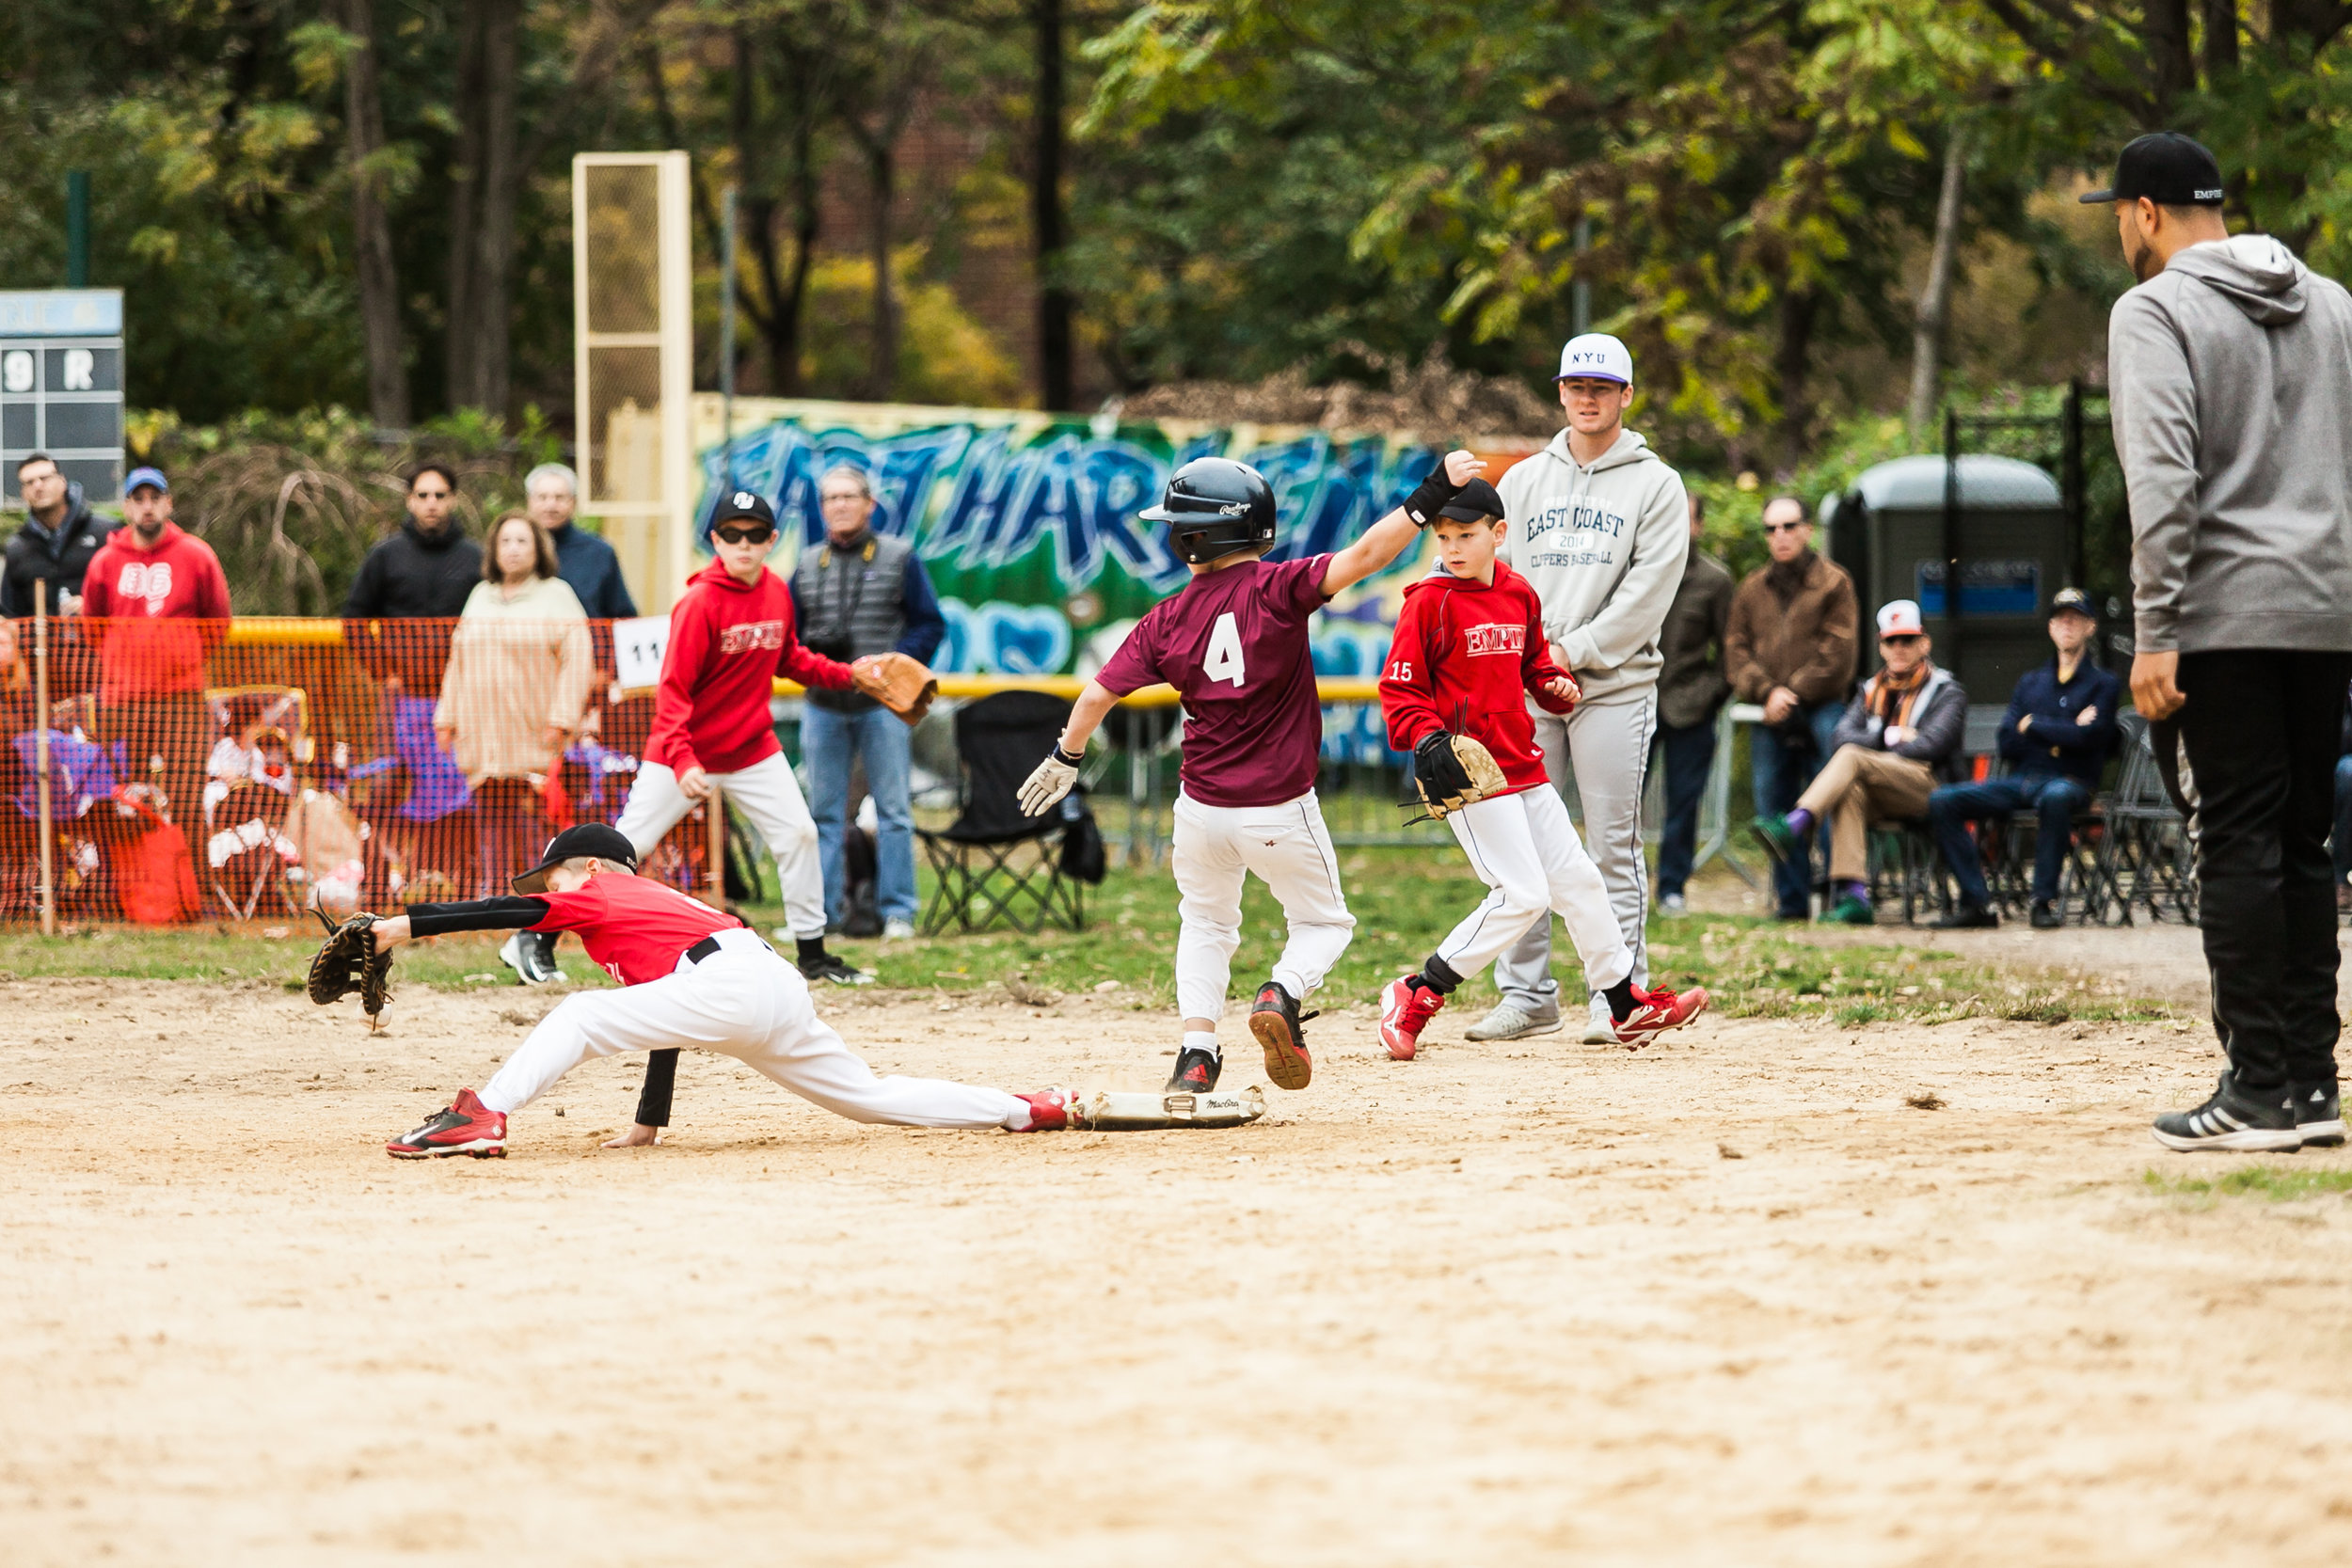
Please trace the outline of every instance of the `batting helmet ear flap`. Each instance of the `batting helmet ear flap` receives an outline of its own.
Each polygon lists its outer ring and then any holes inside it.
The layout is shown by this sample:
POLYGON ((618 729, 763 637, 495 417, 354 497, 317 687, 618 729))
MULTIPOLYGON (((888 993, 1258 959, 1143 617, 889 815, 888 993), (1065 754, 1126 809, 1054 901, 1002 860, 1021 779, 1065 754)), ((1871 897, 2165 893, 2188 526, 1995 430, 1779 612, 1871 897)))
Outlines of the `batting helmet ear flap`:
POLYGON ((1223 457, 1201 457, 1185 464, 1170 476, 1159 504, 1139 514, 1142 520, 1168 524, 1172 551, 1188 562, 1201 565, 1247 548, 1270 548, 1276 537, 1277 511, 1273 489, 1261 473, 1248 465, 1223 457))

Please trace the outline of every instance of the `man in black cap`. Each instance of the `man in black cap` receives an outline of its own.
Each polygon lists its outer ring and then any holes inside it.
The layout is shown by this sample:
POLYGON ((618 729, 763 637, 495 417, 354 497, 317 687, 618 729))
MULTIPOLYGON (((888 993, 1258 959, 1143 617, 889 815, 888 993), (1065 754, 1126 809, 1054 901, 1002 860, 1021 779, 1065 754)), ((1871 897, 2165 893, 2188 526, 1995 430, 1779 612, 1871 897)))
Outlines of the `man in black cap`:
POLYGON ((2089 597, 2071 586, 2053 597, 2047 628, 2056 652, 2050 663, 2021 676, 1996 737, 1997 752, 2011 768, 2002 778, 1940 786, 1928 799, 1928 818, 1961 892, 1957 908, 1933 923, 1943 928, 1997 926, 1969 822, 2008 819, 2023 810, 2037 814, 2036 863, 2029 920, 2036 929, 2062 925, 2056 901, 2075 816, 2088 806, 2114 744, 2122 683, 2089 657, 2098 622, 2089 597))
POLYGON ((2082 199, 2114 202, 2123 255, 2138 281, 2110 315, 2111 415, 2133 521, 2136 654, 2130 679, 2136 706, 2153 722, 2176 725, 2193 777, 2201 916, 2217 1029, 2232 1065, 2205 1104, 2157 1119, 2155 1137, 2170 1148, 2282 1149, 2344 1142, 2335 1062, 2338 953, 2328 842, 2339 714, 2352 669, 2352 296, 2265 234, 2229 235, 2222 218, 2223 182, 2214 156, 2189 138, 2168 133, 2139 137, 2122 151, 2113 187, 2082 199))

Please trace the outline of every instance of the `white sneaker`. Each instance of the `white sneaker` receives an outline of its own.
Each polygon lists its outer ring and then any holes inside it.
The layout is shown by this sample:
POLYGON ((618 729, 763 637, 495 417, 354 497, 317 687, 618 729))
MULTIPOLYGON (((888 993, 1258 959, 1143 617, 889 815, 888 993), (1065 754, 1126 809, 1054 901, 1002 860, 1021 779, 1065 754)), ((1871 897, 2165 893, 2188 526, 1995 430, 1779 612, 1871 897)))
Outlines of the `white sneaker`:
POLYGON ((1687 912, 1687 900, 1683 894, 1669 894, 1661 896, 1659 901, 1659 908, 1662 913, 1680 915, 1687 912))
POLYGON ((1466 1039, 1482 1042, 1511 1039, 1560 1032, 1563 1022, 1556 1011, 1547 1018, 1529 1013, 1515 1003, 1506 1000, 1501 1003, 1480 1021, 1464 1032, 1466 1039))
POLYGON ((550 958, 554 940, 549 935, 518 930, 509 937, 498 954, 501 963, 516 972, 519 984, 542 985, 564 978, 550 958))
POLYGON ((1594 993, 1591 997, 1587 1027, 1581 1037, 1581 1043, 1592 1044, 1617 1043, 1617 1035, 1614 1018, 1605 994, 1594 993))
POLYGON ((883 923, 882 941, 900 941, 913 940, 916 934, 913 922, 900 918, 893 918, 883 923))

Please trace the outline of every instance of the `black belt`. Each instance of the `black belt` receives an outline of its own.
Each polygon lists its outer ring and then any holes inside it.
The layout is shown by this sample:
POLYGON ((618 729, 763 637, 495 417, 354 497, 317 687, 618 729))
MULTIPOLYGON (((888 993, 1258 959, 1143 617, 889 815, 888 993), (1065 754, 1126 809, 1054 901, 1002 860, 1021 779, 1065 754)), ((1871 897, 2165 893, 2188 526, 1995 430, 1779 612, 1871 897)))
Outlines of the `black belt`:
MULTIPOLYGON (((722 945, 718 942, 715 934, 701 940, 685 950, 683 956, 686 961, 696 965, 722 951, 722 945)), ((763 941, 762 944, 773 952, 773 948, 763 941)))

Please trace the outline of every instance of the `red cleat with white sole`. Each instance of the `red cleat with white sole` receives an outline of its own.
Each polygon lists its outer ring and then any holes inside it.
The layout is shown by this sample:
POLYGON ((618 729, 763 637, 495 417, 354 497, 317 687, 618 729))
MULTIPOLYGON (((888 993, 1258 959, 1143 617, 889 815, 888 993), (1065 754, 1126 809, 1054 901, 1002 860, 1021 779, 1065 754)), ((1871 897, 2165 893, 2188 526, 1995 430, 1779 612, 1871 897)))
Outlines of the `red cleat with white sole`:
POLYGON ((470 1088, 460 1090, 452 1104, 418 1128, 386 1144, 387 1153, 396 1158, 416 1159, 469 1155, 478 1158, 503 1158, 507 1151, 506 1116, 485 1108, 470 1088))
POLYGON ((1680 993, 1658 988, 1645 992, 1636 990, 1637 1006, 1627 1018, 1613 1024, 1616 1041, 1636 1049, 1657 1035, 1684 1024, 1706 1008, 1710 998, 1705 988, 1693 987, 1680 993))
POLYGON ((1406 1061, 1415 1059, 1420 1033, 1445 1003, 1446 997, 1430 987, 1410 984, 1416 976, 1407 974, 1390 983, 1382 992, 1379 1037, 1393 1060, 1406 1061))
POLYGON ((1034 1094, 1018 1094, 1014 1097, 1030 1105, 1032 1122, 1021 1132, 1058 1131, 1082 1126, 1079 1096, 1073 1091, 1057 1087, 1034 1094))

